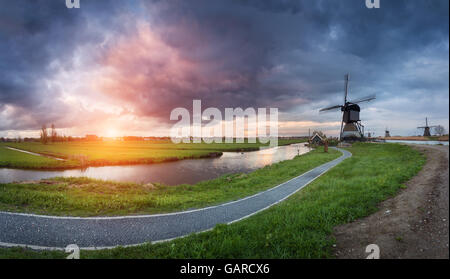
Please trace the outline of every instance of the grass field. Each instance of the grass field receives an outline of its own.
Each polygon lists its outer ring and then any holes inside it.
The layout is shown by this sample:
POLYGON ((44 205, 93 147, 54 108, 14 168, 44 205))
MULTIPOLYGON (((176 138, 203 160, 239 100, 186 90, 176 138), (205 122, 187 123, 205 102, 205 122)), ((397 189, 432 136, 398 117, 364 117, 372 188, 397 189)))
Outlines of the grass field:
POLYGON ((79 166, 79 162, 74 160, 60 161, 54 159, 32 155, 12 150, 7 149, 0 146, 0 167, 15 168, 37 169, 44 168, 52 169, 61 168, 73 168, 79 166))
MULTIPOLYGON (((202 144, 174 144, 170 141, 160 142, 134 142, 111 141, 107 142, 77 142, 55 143, 44 144, 31 142, 32 143, 0 143, 0 167, 20 168, 29 169, 62 169, 93 166, 147 164, 196 158, 201 158, 220 155, 223 151, 248 151, 257 150, 266 144, 254 143, 212 144, 200 143, 202 144), (69 161, 59 161, 26 154, 21 152, 8 150, 4 148, 6 146, 54 157, 66 159, 69 161), (33 160, 30 156, 36 157, 33 160)), ((282 140, 278 141, 280 146, 303 141, 301 140, 282 140)))
MULTIPOLYGON (((81 251, 81 258, 329 258, 334 240, 331 236, 334 227, 368 215, 376 211, 378 203, 394 195, 403 187, 405 182, 417 173, 426 161, 423 155, 407 146, 395 144, 355 144, 347 150, 353 152, 353 157, 346 160, 285 201, 243 221, 229 225, 219 225, 214 230, 165 243, 141 245, 143 246, 97 251, 81 251)), ((0 250, 0 258, 64 258, 66 253, 53 251, 39 252, 18 248, 0 250)))
POLYGON ((248 174, 238 174, 226 175, 214 180, 206 181, 191 185, 168 186, 153 184, 120 183, 116 182, 95 180, 87 178, 57 178, 43 181, 37 184, 0 184, 0 210, 7 211, 16 211, 44 214, 82 216, 115 215, 136 214, 169 212, 203 207, 248 196, 277 185, 326 162, 330 161, 340 156, 338 151, 330 149, 329 153, 324 153, 322 149, 318 149, 295 158, 265 167, 248 174))

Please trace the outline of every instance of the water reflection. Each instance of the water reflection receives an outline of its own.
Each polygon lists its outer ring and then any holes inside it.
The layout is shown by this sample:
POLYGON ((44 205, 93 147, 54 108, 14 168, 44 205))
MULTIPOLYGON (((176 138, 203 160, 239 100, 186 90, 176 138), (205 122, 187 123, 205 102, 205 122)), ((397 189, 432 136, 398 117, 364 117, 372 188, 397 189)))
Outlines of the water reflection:
POLYGON ((291 145, 250 152, 225 152, 220 158, 197 159, 149 165, 116 166, 98 167, 90 167, 84 170, 46 171, 37 171, 10 169, 0 169, 0 183, 6 183, 17 181, 37 180, 59 176, 62 177, 80 177, 84 176, 97 179, 122 181, 141 182, 145 183, 152 182, 159 182, 167 185, 188 184, 193 184, 203 180, 213 179, 225 174, 232 173, 249 172, 280 161, 292 159, 297 155, 306 153, 311 150, 303 144, 295 144, 291 145))

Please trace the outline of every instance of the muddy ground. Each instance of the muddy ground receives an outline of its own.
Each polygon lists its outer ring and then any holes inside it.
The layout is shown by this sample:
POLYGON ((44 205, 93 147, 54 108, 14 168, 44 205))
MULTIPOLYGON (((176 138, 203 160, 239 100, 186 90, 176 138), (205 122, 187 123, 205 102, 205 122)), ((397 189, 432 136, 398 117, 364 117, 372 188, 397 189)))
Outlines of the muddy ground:
POLYGON ((427 155, 427 162, 417 176, 406 183, 407 188, 403 190, 396 196, 384 202, 379 205, 380 210, 374 214, 351 223, 336 227, 334 235, 337 241, 334 253, 337 258, 365 259, 369 254, 365 252, 367 244, 377 244, 380 249, 380 259, 395 258, 409 259, 414 258, 449 258, 449 146, 427 146, 411 145, 427 155))

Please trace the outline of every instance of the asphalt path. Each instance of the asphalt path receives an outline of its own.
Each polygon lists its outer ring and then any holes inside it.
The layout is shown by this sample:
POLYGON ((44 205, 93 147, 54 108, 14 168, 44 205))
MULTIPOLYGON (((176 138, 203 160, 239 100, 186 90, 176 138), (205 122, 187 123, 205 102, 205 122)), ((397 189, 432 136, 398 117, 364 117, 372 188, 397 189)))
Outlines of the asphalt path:
POLYGON ((86 218, 47 216, 28 214, 0 212, 0 246, 9 247, 27 247, 35 249, 62 249, 71 244, 76 244, 82 249, 105 249, 120 246, 131 246, 151 242, 165 241, 212 229, 219 224, 230 224, 244 219, 262 211, 284 200, 304 187, 333 167, 347 158, 351 157, 351 153, 345 150, 337 149, 344 154, 335 160, 324 164, 273 188, 242 199, 215 206, 195 210, 164 214, 112 217, 90 217, 86 218))

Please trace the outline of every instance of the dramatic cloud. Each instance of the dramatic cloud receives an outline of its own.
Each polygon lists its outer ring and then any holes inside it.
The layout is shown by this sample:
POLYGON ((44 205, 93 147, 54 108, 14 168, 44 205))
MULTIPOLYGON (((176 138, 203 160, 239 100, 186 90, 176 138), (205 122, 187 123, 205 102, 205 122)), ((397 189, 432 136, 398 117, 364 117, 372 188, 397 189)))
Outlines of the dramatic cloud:
POLYGON ((364 0, 266 1, 249 0, 197 1, 166 1, 122 0, 82 1, 82 9, 67 9, 62 1, 14 1, 0 0, 0 135, 10 135, 36 130, 44 123, 55 123, 69 134, 97 133, 109 134, 166 135, 171 110, 177 107, 191 108, 193 99, 201 99, 204 107, 277 107, 280 111, 280 132, 291 135, 306 134, 308 129, 320 128, 335 134, 339 126, 339 113, 318 114, 318 108, 342 102, 344 76, 348 71, 352 76, 350 98, 377 93, 378 101, 363 106, 362 118, 367 129, 379 135, 387 125, 394 134, 410 135, 418 132, 415 127, 427 116, 436 124, 444 125, 448 131, 449 65, 449 32, 448 1, 404 0, 382 1, 382 9, 366 9, 364 0))

